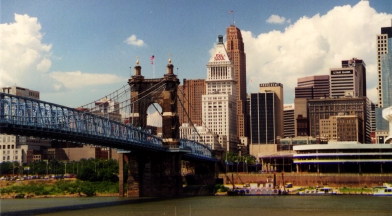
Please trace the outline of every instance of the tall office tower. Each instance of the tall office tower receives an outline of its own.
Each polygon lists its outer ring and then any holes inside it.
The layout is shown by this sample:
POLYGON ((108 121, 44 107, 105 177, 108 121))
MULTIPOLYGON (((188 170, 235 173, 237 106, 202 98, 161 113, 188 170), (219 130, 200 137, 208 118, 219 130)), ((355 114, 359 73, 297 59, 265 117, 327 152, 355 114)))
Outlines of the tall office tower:
POLYGON ((263 84, 260 84, 260 93, 251 93, 250 102, 250 112, 251 132, 250 137, 251 147, 255 145, 264 144, 274 144, 277 136, 283 137, 284 130, 283 127, 283 85, 280 83, 267 83, 263 84))
POLYGON ((342 68, 354 68, 356 73, 358 77, 358 96, 360 97, 367 96, 366 91, 366 65, 364 61, 360 59, 354 58, 353 58, 349 60, 342 60, 342 68))
POLYGON ((330 83, 330 97, 334 98, 345 97, 349 96, 350 97, 358 97, 360 93, 359 92, 359 78, 358 74, 355 70, 355 68, 331 68, 330 71, 331 78, 330 83))
POLYGON ((237 82, 236 94, 237 99, 236 104, 237 102, 236 110, 237 108, 237 127, 238 137, 249 136, 249 131, 247 131, 248 127, 245 125, 248 125, 247 118, 246 119, 247 114, 246 103, 246 55, 244 51, 244 45, 240 29, 239 29, 234 25, 230 25, 226 30, 227 41, 226 45, 228 54, 230 58, 234 65, 234 75, 237 82))
POLYGON ((387 107, 392 105, 392 27, 381 27, 381 33, 376 36, 377 43, 377 47, 378 79, 378 106, 379 108, 383 107, 387 107))
POLYGON ((376 121, 376 131, 377 136, 382 137, 389 132, 388 131, 389 123, 382 116, 382 110, 387 107, 392 106, 392 27, 381 27, 381 34, 376 35, 377 45, 378 83, 378 107, 375 111, 376 121))
POLYGON ((324 97, 329 97, 330 88, 330 84, 329 75, 319 75, 315 76, 311 76, 300 78, 297 79, 297 87, 295 87, 295 98, 305 98, 312 99, 324 97))
POLYGON ((181 101, 177 103, 178 108, 179 118, 180 124, 185 123, 201 126, 203 125, 202 120, 202 95, 204 95, 206 90, 206 84, 204 79, 199 79, 191 80, 183 79, 183 85, 179 86, 178 96, 181 101))
POLYGON ((295 126, 294 109, 294 104, 289 104, 291 105, 284 105, 284 137, 294 137, 295 135, 295 126))
POLYGON ((218 37, 219 41, 215 48, 214 52, 207 65, 206 93, 206 94, 202 96, 202 119, 206 126, 208 131, 213 133, 219 135, 219 141, 225 151, 236 151, 238 142, 237 135, 236 91, 236 81, 234 75, 234 69, 232 61, 230 59, 223 43, 223 35, 218 37))

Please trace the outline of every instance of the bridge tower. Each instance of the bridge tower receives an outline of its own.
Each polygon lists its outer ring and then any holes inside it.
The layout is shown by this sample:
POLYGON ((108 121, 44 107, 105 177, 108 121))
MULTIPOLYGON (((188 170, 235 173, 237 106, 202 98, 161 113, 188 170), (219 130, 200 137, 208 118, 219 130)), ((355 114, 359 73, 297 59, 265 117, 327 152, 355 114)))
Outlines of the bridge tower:
POLYGON ((147 124, 147 109, 151 104, 156 103, 160 105, 162 109, 162 130, 163 144, 170 148, 178 148, 179 144, 179 118, 177 114, 177 88, 180 83, 178 78, 173 72, 174 67, 169 58, 169 63, 167 66, 167 72, 163 78, 151 79, 146 79, 141 74, 141 67, 138 62, 134 68, 135 74, 128 82, 131 87, 132 85, 131 93, 132 103, 134 104, 132 108, 133 112, 129 115, 133 118, 129 121, 136 127, 146 128, 147 124), (162 90, 157 90, 160 86, 164 86, 162 90))
MULTIPOLYGON (((165 153, 159 152, 145 152, 136 150, 120 155, 119 161, 121 171, 125 161, 128 161, 128 185, 127 196, 152 197, 170 197, 181 196, 183 191, 181 171, 181 160, 182 156, 186 151, 179 149, 179 118, 177 114, 177 88, 180 83, 173 71, 173 67, 170 59, 167 68, 167 72, 163 78, 146 79, 141 73, 141 67, 138 60, 134 69, 134 74, 128 82, 131 87, 131 106, 130 123, 137 127, 146 128, 147 124, 147 110, 150 105, 156 103, 160 105, 162 109, 162 143, 168 149, 165 153)), ((124 174, 120 171, 120 196, 124 196, 124 174)))

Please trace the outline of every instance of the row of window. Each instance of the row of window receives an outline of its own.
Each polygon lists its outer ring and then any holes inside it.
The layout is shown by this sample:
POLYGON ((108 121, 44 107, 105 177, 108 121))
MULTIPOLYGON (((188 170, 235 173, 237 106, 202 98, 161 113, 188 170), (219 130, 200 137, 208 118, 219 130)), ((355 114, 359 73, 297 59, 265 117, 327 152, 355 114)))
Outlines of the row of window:
MULTIPOLYGON (((10 154, 10 150, 5 151, 7 150, 3 150, 3 155, 5 155, 10 154)), ((18 150, 14 150, 13 153, 14 154, 18 154, 18 150)))
POLYGON ((14 149, 15 147, 15 145, 0 145, 0 149, 14 149))
MULTIPOLYGON (((9 156, 3 156, 3 161, 10 161, 11 159, 12 158, 8 155, 9 156)), ((13 160, 18 160, 18 156, 16 155, 15 155, 12 160, 15 161, 13 160)))

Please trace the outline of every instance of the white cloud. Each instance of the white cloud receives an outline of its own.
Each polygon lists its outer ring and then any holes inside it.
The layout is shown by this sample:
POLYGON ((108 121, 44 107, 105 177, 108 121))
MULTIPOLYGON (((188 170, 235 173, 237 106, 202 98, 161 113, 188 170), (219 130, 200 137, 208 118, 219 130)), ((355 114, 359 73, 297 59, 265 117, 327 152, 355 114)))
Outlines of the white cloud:
POLYGON ((150 114, 148 114, 147 119, 147 125, 155 126, 158 127, 162 127, 162 116, 157 112, 159 111, 156 111, 150 114))
POLYGON ((42 91, 57 91, 64 90, 64 86, 60 83, 48 76, 47 73, 51 65, 51 51, 52 45, 42 43, 41 25, 38 22, 37 18, 26 15, 14 14, 15 22, 11 23, 0 24, 0 33, 1 37, 0 44, 0 51, 1 55, 0 62, 0 86, 11 86, 15 85, 42 91))
MULTIPOLYGON (((285 23, 285 19, 286 21, 285 17, 281 17, 278 15, 272 15, 265 21, 268 23, 282 24, 285 23)), ((290 23, 291 21, 289 20, 286 22, 290 23)))
POLYGON ((136 35, 132 34, 131 36, 127 38, 124 42, 128 44, 129 45, 140 46, 138 47, 144 46, 146 45, 143 40, 139 39, 137 39, 136 35))
POLYGON ((87 73, 83 73, 80 71, 77 71, 73 72, 54 72, 50 73, 50 77, 62 83, 68 88, 82 88, 95 85, 103 85, 108 84, 119 83, 124 82, 125 78, 120 77, 116 75, 110 74, 99 74, 87 73))
POLYGON ((111 74, 83 73, 81 71, 69 72, 49 72, 52 65, 51 59, 62 60, 52 55, 52 45, 42 43, 41 25, 39 23, 37 18, 26 15, 15 14, 15 22, 3 24, 0 24, 0 33, 1 37, 0 44, 0 87, 5 86, 11 86, 15 85, 39 91, 41 92, 41 99, 47 101, 64 105, 76 107, 76 106, 90 102, 89 100, 97 99, 115 90, 118 88, 118 83, 123 82, 128 79, 111 74), (91 88, 99 85, 99 91, 94 92, 91 88), (79 94, 84 91, 88 94, 79 94))
POLYGON ((292 103, 294 96, 294 89, 297 84, 297 78, 314 75, 324 75, 329 74, 329 69, 342 66, 340 61, 356 57, 365 61, 367 68, 367 95, 373 102, 377 102, 376 91, 377 74, 376 67, 376 35, 380 33, 380 27, 389 26, 392 14, 378 13, 369 6, 369 2, 363 0, 354 6, 347 5, 334 8, 324 15, 317 14, 312 17, 303 17, 296 21, 282 32, 276 30, 258 35, 254 35, 249 31, 242 31, 247 59, 247 77, 252 80, 248 87, 248 92, 258 92, 258 85, 261 83, 272 82, 278 82, 284 84, 284 89, 285 103, 292 103))

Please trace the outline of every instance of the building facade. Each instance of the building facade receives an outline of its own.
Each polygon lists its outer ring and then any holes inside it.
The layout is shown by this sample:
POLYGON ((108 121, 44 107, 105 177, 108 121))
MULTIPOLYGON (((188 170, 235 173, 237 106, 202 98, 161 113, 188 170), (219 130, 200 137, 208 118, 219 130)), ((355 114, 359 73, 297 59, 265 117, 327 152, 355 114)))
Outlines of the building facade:
POLYGON ((392 93, 390 92, 392 88, 392 83, 390 79, 392 75, 392 71, 391 67, 392 63, 392 27, 381 27, 381 34, 376 35, 377 48, 376 46, 377 59, 378 83, 378 106, 379 108, 391 106, 392 98, 392 93), (390 104, 383 104, 388 102, 390 104))
POLYGON ((370 102, 367 97, 355 98, 348 97, 346 98, 334 98, 318 99, 314 99, 308 100, 308 114, 309 122, 310 136, 317 137, 321 137, 320 130, 320 119, 329 119, 330 116, 337 116, 341 113, 348 114, 353 114, 357 116, 362 120, 364 125, 362 135, 363 133, 363 137, 364 143, 371 143, 370 134, 370 121, 369 117, 370 113, 370 102))
POLYGON ((355 68, 331 68, 330 71, 331 80, 330 81, 330 97, 335 98, 343 97, 348 96, 355 97, 359 97, 359 78, 358 74, 355 70, 355 68))
POLYGON ((234 25, 230 25, 226 30, 226 35, 227 39, 226 46, 227 52, 231 61, 233 62, 234 70, 234 77, 237 82, 236 91, 236 98, 237 122, 237 133, 239 138, 245 136, 249 136, 249 131, 247 131, 248 127, 247 126, 248 124, 246 116, 247 116, 246 101, 246 55, 244 49, 244 45, 242 35, 240 29, 234 25))
POLYGON ((279 83, 266 83, 264 84, 260 84, 260 92, 250 94, 250 139, 249 150, 250 154, 257 157, 275 152, 277 151, 276 138, 282 138, 284 134, 283 103, 283 85, 279 83))
POLYGON ((295 98, 303 98, 312 99, 324 97, 329 97, 330 91, 330 79, 329 75, 319 75, 315 76, 311 76, 299 78, 297 80, 297 87, 295 87, 295 98))
POLYGON ((294 137, 295 135, 295 124, 294 111, 295 109, 294 104, 289 104, 291 105, 284 105, 284 126, 284 133, 283 137, 294 137))
POLYGON ((225 151, 237 151, 236 145, 240 142, 237 136, 237 132, 236 89, 236 85, 237 83, 234 76, 234 67, 223 43, 223 36, 218 36, 219 41, 215 48, 214 52, 207 65, 206 94, 202 96, 202 119, 208 131, 213 133, 219 135, 219 141, 225 151), (224 137, 227 137, 225 142, 224 137))
POLYGON ((358 77, 358 96, 360 97, 367 96, 366 90, 367 92, 366 83, 366 65, 364 61, 360 59, 356 58, 353 58, 349 60, 342 60, 342 68, 354 68, 354 70, 358 77))
POLYGON ((179 86, 178 96, 181 102, 177 103, 178 108, 178 112, 180 124, 186 123, 203 126, 202 119, 202 95, 204 95, 206 90, 206 84, 204 79, 199 79, 191 80, 183 79, 183 85, 179 86))
POLYGON ((320 126, 320 140, 325 142, 332 141, 338 142, 343 141, 351 141, 360 143, 364 143, 363 128, 363 120, 356 115, 345 115, 341 113, 336 116, 331 116, 327 119, 320 119, 319 128, 320 126))
POLYGON ((378 97, 378 106, 375 110, 376 124, 376 130, 380 138, 388 131, 388 127, 389 123, 382 117, 382 113, 383 109, 387 107, 392 106, 392 27, 381 27, 381 34, 376 35, 377 46, 376 50, 377 56, 378 85, 377 89, 378 97))
MULTIPOLYGON (((181 139, 186 139, 195 141, 203 144, 210 147, 211 149, 216 150, 222 150, 222 146, 219 142, 219 138, 217 134, 214 134, 208 131, 205 127, 196 125, 191 125, 187 123, 183 123, 179 128, 180 134, 181 139)), ((226 136, 223 137, 223 141, 225 144, 226 140, 226 136)))

